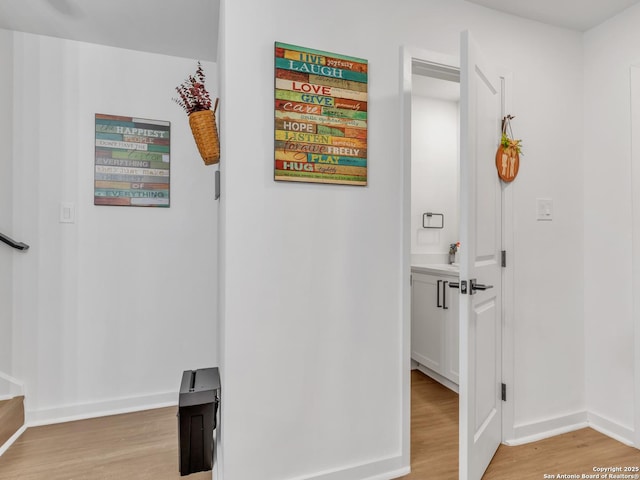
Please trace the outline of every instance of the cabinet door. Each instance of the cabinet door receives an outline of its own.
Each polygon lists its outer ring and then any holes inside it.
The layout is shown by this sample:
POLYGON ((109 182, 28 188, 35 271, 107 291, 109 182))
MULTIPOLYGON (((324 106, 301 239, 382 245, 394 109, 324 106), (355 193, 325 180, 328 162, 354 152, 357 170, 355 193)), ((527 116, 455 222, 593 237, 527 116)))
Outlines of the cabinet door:
POLYGON ((412 276, 411 315, 411 357, 417 362, 442 375, 445 375, 445 359, 444 355, 445 347, 444 310, 436 305, 441 304, 443 285, 442 280, 435 276, 415 273, 412 276), (438 290, 440 290, 440 300, 438 300, 438 290))
MULTIPOLYGON (((448 286, 445 290, 447 311, 445 310, 446 314, 445 325, 446 365, 446 373, 443 375, 453 382, 459 385, 459 290, 450 288, 448 286)), ((449 279, 452 281, 458 281, 458 279, 449 279)))

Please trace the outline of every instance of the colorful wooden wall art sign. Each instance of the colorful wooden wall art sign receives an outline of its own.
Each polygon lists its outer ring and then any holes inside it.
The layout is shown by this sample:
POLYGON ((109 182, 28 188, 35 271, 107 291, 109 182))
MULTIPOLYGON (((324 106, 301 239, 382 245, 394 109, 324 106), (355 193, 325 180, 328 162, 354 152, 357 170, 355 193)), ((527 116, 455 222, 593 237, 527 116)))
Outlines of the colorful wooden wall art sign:
POLYGON ((170 207, 170 122, 111 115, 95 114, 95 147, 94 204, 99 205, 154 207, 170 207))
POLYGON ((354 185, 367 186, 367 110, 368 64, 367 60, 275 42, 275 180, 354 185))

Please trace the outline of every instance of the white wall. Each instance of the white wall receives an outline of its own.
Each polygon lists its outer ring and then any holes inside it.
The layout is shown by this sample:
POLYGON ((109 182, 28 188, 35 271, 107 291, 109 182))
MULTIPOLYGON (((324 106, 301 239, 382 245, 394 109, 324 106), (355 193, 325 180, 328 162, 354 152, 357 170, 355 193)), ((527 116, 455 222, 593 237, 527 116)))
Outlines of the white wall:
MULTIPOLYGON (((3 67, 0 71, 0 146, 0 210, 0 232, 6 235, 15 236, 13 231, 12 200, 12 115, 13 107, 12 96, 13 92, 12 45, 12 33, 0 29, 0 63, 3 67)), ((0 244, 0 372, 7 374, 12 374, 12 327, 13 317, 12 312, 13 306, 12 297, 13 263, 14 255, 20 255, 4 244, 0 244)), ((0 379, 0 397, 9 393, 9 385, 0 379)))
POLYGON ((633 441, 634 410, 630 399, 634 398, 634 347, 634 320, 632 314, 633 297, 637 295, 637 285, 632 285, 632 214, 630 94, 630 65, 640 63, 640 33, 637 28, 640 17, 640 6, 635 6, 586 33, 584 39, 585 45, 584 134, 585 156, 584 223, 585 249, 584 253, 585 319, 587 358, 587 402, 595 427, 618 435, 622 440, 633 441))
POLYGON ((581 134, 581 124, 566 119, 582 117, 582 41, 579 33, 531 23, 531 28, 519 28, 506 18, 503 24, 510 23, 517 30, 499 33, 493 46, 484 41, 485 53, 490 49, 496 60, 513 72, 512 90, 513 104, 508 112, 517 117, 512 122, 514 138, 523 139, 523 153, 520 157, 519 175, 510 187, 513 197, 513 252, 507 251, 507 262, 513 266, 513 317, 506 331, 512 335, 515 360, 513 386, 506 386, 514 399, 514 441, 520 441, 558 429, 570 429, 585 420, 584 371, 583 284, 582 198, 583 184, 581 134), (536 198, 552 198, 554 207, 553 221, 541 222, 536 219, 536 198), (561 131, 563 142, 553 141, 561 131), (504 42, 505 36, 518 41, 504 42), (566 273, 571 272, 572 278, 567 280, 566 273), (557 395, 548 392, 563 392, 557 395))
POLYGON ((389 478, 409 461, 402 451, 403 359, 402 342, 402 285, 408 289, 408 278, 400 278, 402 244, 399 49, 404 44, 453 55, 458 51, 460 31, 470 27, 490 60, 513 71, 514 133, 525 145, 519 176, 513 187, 515 252, 511 252, 515 282, 514 318, 508 318, 515 342, 515 384, 509 387, 516 405, 514 435, 528 435, 571 424, 577 414, 586 417, 584 396, 582 200, 581 125, 568 119, 582 116, 582 45, 578 33, 526 21, 457 0, 408 0, 393 3, 327 0, 313 16, 294 1, 223 0, 222 15, 223 162, 221 312, 225 477, 232 480, 389 478), (370 63, 369 94, 369 187, 363 188, 277 183, 273 181, 273 41, 279 41, 366 58, 370 63), (553 197, 556 219, 543 224, 535 221, 535 198, 553 197))
POLYGON ((458 242, 459 218, 458 210, 459 186, 459 102, 413 95, 412 100, 412 128, 411 203, 411 250, 412 258, 440 258, 435 263, 448 261, 449 244, 458 242), (438 226, 444 223, 444 229, 430 228, 423 228, 423 216, 425 212, 442 213, 445 219, 434 215, 427 225, 438 226))
MULTIPOLYGON (((195 70, 196 60, 143 53, 15 32, 14 199, 14 224, 32 245, 29 255, 15 269, 16 339, 14 350, 16 375, 26 382, 28 421, 34 423, 176 401, 182 370, 216 365, 217 205, 213 197, 214 167, 205 167, 197 152, 183 111, 170 100, 175 94, 173 87, 195 70), (95 112, 171 121, 171 208, 104 207, 93 206, 94 118, 95 112), (59 224, 59 202, 73 202, 76 206, 76 224, 59 224)), ((204 63, 212 92, 216 93, 216 64, 204 63)))

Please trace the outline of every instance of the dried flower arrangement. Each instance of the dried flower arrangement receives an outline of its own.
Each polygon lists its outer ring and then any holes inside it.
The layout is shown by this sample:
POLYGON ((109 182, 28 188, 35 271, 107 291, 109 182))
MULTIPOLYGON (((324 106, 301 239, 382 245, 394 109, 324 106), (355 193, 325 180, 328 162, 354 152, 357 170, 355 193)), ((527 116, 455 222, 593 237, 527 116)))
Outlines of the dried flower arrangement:
POLYGON ((187 114, 189 118, 189 123, 197 146, 203 160, 206 165, 218 163, 220 156, 220 147, 215 118, 215 113, 218 103, 218 98, 215 102, 214 109, 211 110, 212 103, 210 95, 205 86, 205 74, 200 62, 198 62, 195 75, 189 75, 185 81, 175 88, 180 98, 172 98, 187 114))
POLYGON ((205 81, 206 77, 200 61, 198 61, 197 67, 195 75, 189 75, 185 81, 175 88, 180 98, 173 99, 179 106, 183 108, 188 115, 194 112, 206 110, 210 110, 212 104, 209 92, 205 89, 205 81))

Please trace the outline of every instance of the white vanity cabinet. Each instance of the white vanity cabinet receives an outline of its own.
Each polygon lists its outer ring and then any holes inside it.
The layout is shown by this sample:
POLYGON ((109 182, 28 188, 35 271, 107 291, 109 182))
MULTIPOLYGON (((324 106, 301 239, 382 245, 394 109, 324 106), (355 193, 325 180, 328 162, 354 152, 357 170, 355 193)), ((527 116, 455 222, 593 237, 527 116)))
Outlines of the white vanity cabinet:
POLYGON ((449 282, 458 282, 459 274, 452 269, 438 268, 434 266, 420 268, 412 266, 411 301, 411 358, 418 363, 418 369, 450 388, 456 391, 459 380, 459 290, 449 286, 449 282))

